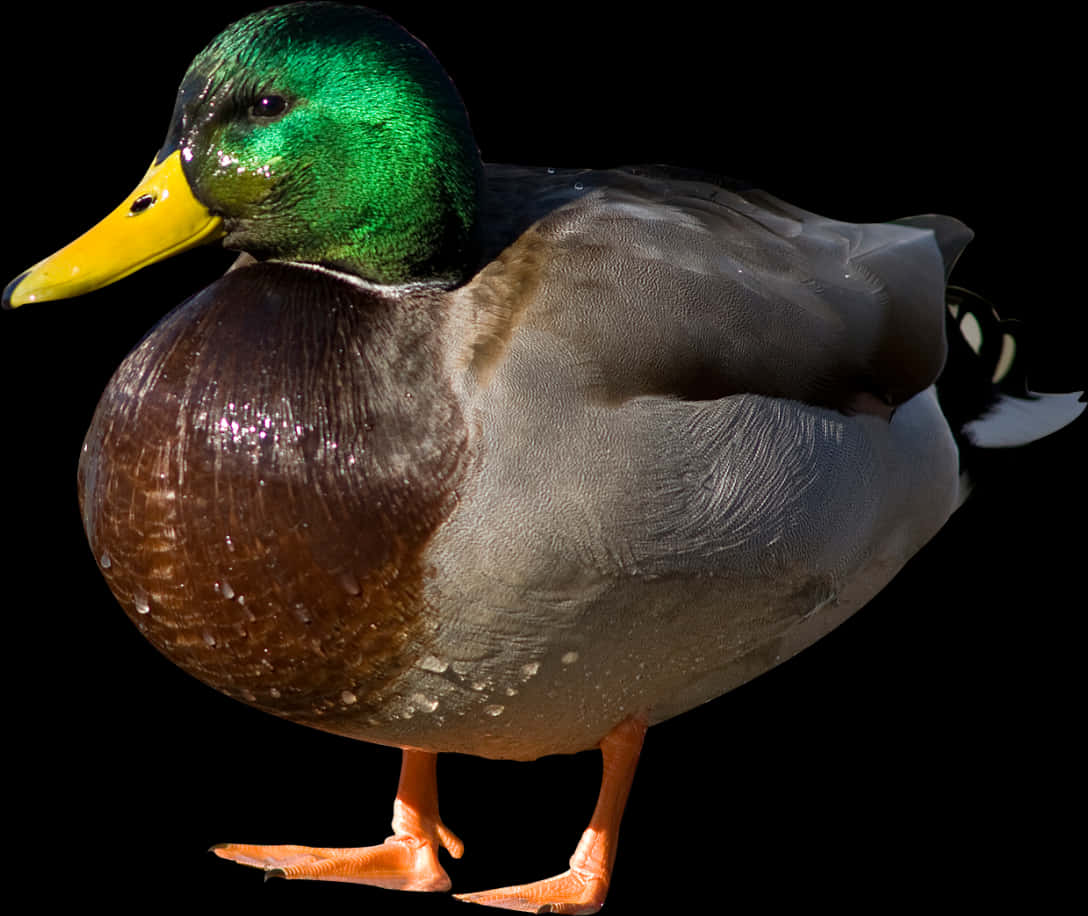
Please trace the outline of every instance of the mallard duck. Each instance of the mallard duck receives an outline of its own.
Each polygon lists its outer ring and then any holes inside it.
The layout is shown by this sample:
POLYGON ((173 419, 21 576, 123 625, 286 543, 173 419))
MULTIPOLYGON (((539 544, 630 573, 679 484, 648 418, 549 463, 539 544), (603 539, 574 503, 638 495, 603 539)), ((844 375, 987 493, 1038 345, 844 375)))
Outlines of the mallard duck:
POLYGON ((947 520, 962 496, 956 442, 931 389, 945 356, 945 279, 970 234, 959 222, 938 216, 861 226, 817 217, 760 191, 663 169, 583 171, 481 166, 458 95, 425 49, 383 17, 357 8, 305 4, 256 14, 229 28, 198 57, 183 82, 171 134, 148 175, 103 227, 14 281, 4 297, 13 305, 79 294, 196 243, 219 240, 248 254, 238 267, 164 319, 126 360, 103 396, 80 462, 80 489, 87 536, 110 587, 143 634, 181 667, 232 697, 295 721, 405 750, 391 840, 355 851, 227 844, 217 854, 280 874, 432 891, 450 886, 437 852, 462 848, 438 816, 434 755, 448 751, 517 759, 601 747, 606 765, 598 808, 565 876, 463 897, 510 908, 593 912, 605 899, 619 821, 645 729, 746 681, 800 651, 866 603, 947 520))

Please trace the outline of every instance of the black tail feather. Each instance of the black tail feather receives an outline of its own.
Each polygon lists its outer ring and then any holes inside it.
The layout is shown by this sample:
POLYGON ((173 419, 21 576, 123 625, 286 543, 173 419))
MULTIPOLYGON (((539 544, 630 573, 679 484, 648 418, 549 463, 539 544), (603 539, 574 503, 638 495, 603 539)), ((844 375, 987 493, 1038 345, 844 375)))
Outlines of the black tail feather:
POLYGON ((1035 441, 1073 422, 1085 409, 1084 393, 1040 394, 1029 389, 1030 341, 1025 326, 1019 321, 1001 319, 990 302, 977 294, 960 287, 950 286, 947 292, 948 359, 937 384, 938 397, 961 451, 961 467, 973 449, 1011 447, 1035 441))

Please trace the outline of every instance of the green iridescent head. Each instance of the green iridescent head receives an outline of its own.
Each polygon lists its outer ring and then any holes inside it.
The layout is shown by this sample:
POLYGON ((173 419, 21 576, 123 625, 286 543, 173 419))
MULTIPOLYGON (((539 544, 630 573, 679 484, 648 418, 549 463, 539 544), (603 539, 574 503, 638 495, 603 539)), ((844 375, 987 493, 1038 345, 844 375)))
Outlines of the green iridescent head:
POLYGON ((4 308, 80 295, 116 281, 148 265, 198 245, 218 240, 258 257, 323 265, 382 285, 433 281, 450 287, 468 278, 475 267, 478 245, 476 218, 483 186, 483 170, 461 100, 440 65, 423 45, 383 15, 364 8, 325 3, 300 3, 254 13, 229 27, 198 55, 183 80, 166 143, 138 186, 94 228, 12 280, 0 299, 4 308))
POLYGON ((182 168, 196 198, 224 221, 226 246, 248 251, 257 257, 317 263, 384 284, 433 279, 453 284, 467 277, 475 261, 475 223, 482 186, 482 167, 462 102, 450 79, 427 48, 388 18, 365 8, 325 3, 300 3, 261 11, 232 24, 195 58, 182 82, 169 134, 158 161, 180 150, 182 168))

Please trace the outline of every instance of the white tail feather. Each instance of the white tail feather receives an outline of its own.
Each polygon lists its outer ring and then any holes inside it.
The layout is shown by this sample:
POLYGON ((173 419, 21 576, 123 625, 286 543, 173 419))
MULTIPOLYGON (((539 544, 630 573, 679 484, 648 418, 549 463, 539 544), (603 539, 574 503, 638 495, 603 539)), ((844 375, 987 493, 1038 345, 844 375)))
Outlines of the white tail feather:
POLYGON ((1083 392, 1055 394, 1033 394, 1028 398, 1003 395, 980 417, 965 424, 962 430, 973 445, 983 448, 1000 448, 1020 446, 1047 436, 1074 421, 1088 406, 1082 399, 1083 392))

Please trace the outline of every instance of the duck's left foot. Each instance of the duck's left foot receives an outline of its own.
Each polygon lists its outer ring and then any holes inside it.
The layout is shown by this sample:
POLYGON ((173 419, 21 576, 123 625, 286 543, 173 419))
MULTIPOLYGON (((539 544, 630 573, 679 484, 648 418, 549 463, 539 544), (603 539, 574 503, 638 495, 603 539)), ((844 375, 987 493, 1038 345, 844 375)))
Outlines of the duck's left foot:
POLYGON ((299 878, 359 883, 391 889, 419 891, 446 891, 450 889, 450 879, 438 861, 438 849, 443 847, 456 859, 463 853, 463 844, 441 821, 438 812, 434 754, 405 749, 397 796, 394 806, 393 835, 380 845, 356 848, 320 848, 290 845, 219 844, 211 849, 217 856, 241 864, 263 868, 267 877, 299 878))
POLYGON ((604 903, 608 887, 606 876, 589 874, 571 869, 555 877, 527 884, 474 893, 453 895, 459 900, 512 910, 534 913, 579 914, 597 913, 604 903))
POLYGON ((647 725, 644 717, 640 716, 623 721, 602 740, 603 774, 600 794, 591 820, 571 860, 569 870, 552 878, 527 884, 474 893, 455 895, 459 900, 524 912, 566 914, 586 914, 598 912, 604 903, 614 861, 619 825, 634 774, 647 725))
POLYGON ((391 889, 417 891, 448 891, 451 885, 449 878, 438 862, 437 849, 429 840, 415 836, 401 835, 388 838, 382 845, 357 848, 316 848, 292 845, 274 845, 222 844, 211 849, 216 855, 237 863, 263 868, 267 877, 337 881, 364 884, 391 889))

